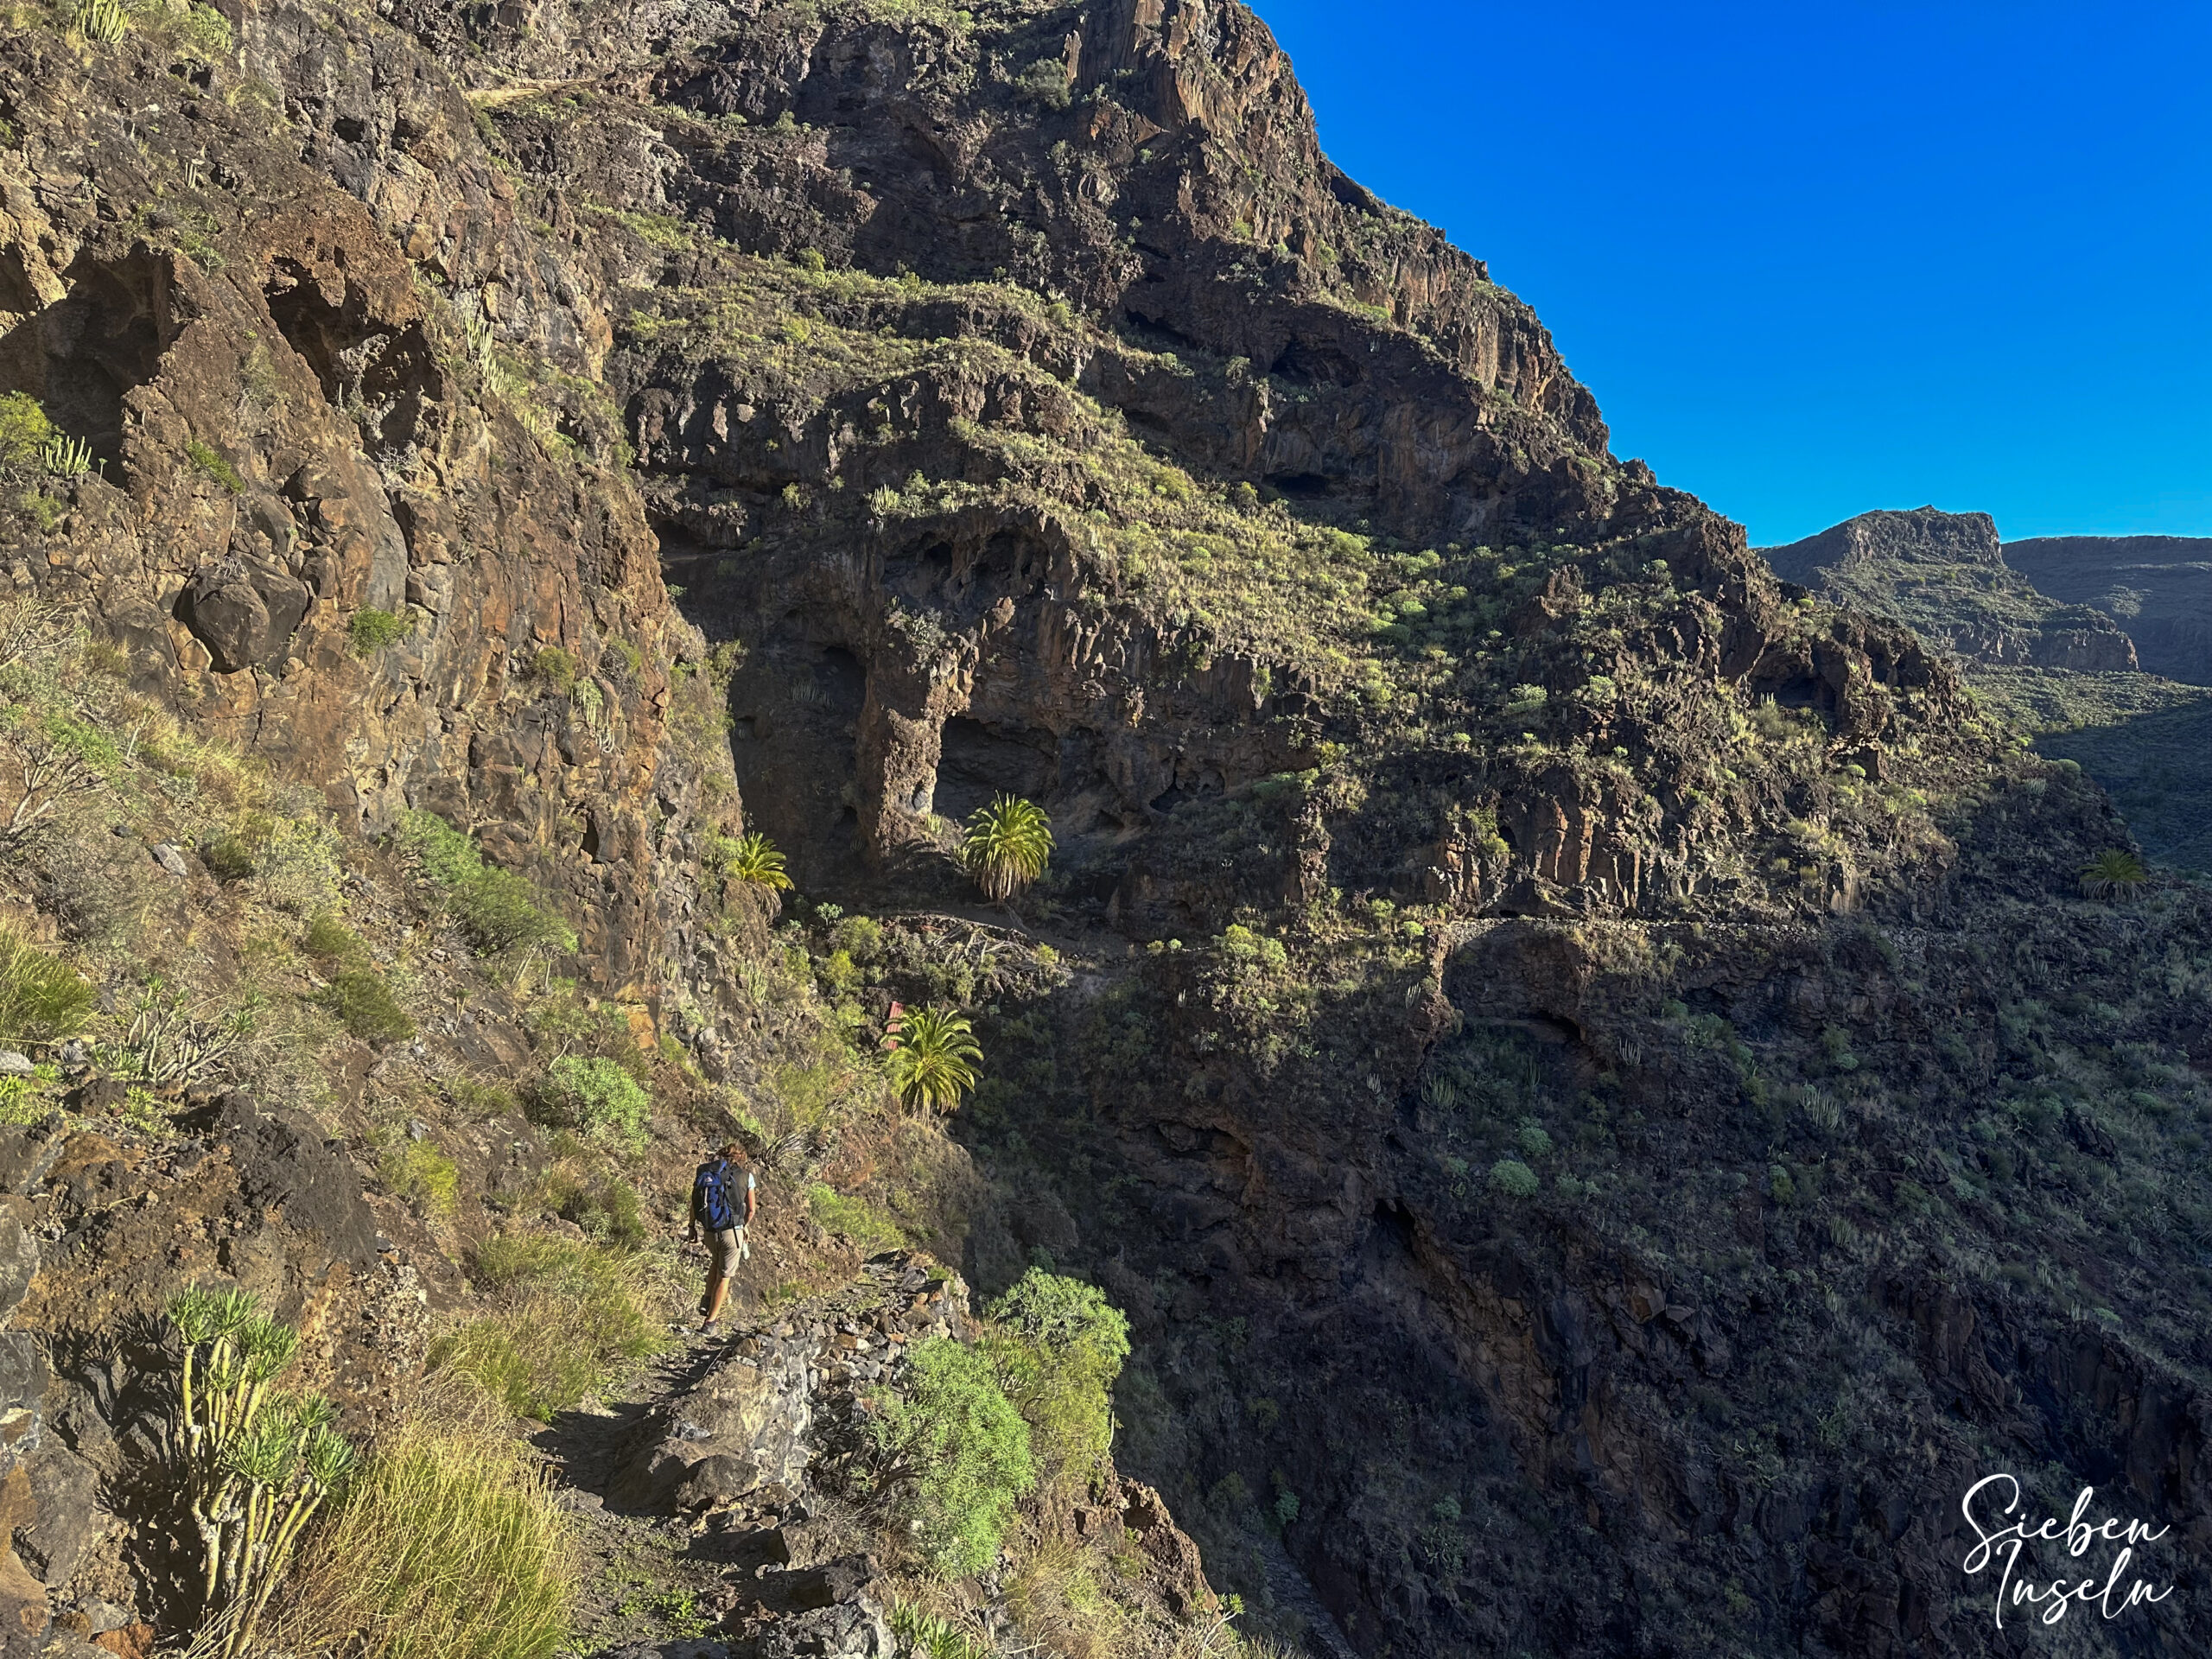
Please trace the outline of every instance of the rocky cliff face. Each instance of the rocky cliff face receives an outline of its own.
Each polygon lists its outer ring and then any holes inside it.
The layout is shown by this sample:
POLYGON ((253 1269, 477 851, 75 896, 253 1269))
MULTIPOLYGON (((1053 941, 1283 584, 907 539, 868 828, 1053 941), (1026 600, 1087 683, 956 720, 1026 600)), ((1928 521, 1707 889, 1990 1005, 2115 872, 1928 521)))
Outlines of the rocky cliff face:
POLYGON ((2133 639, 2144 670, 2190 683, 2212 685, 2212 542, 2203 538, 2158 537, 2056 537, 2009 543, 2005 549, 2006 562, 2046 594, 2070 603, 2088 605, 2110 616, 2133 639))
MULTIPOLYGON (((2123 663, 2126 637, 2006 577, 1987 521, 1874 514, 1814 561, 1842 587, 1789 588, 1725 520, 1607 451, 1605 425, 1533 315, 1471 259, 1329 165, 1285 57, 1235 0, 476 7, 404 0, 376 16, 288 5, 150 22, 104 48, 31 28, 0 44, 0 391, 28 391, 105 465, 52 484, 8 532, 17 588, 77 608, 143 696, 316 787, 351 836, 433 807, 558 901, 583 937, 567 970, 733 1089, 804 1158, 824 1039, 763 988, 810 947, 843 1030, 871 1029, 892 995, 961 1000, 978 1020, 989 1074, 957 1129, 982 1179, 961 1205, 969 1276, 995 1290, 1028 1255, 1094 1278, 1136 1326, 1120 1448, 1264 1621, 1319 1651, 1659 1653, 1708 1641, 1803 1654, 1998 1651, 1963 1553, 1957 1499, 1980 1472, 2059 1469, 2175 1526, 2152 1569, 2178 1590, 2129 1626, 2147 1650, 2185 1651, 2212 1502, 2202 1482, 2212 919, 2194 888, 2088 900, 2082 866, 2129 841, 2103 797, 1976 711, 1891 577, 1939 573, 1982 596, 1955 651, 2123 663), (1058 838, 1052 877, 1020 904, 1062 957, 1052 971, 1000 972, 1006 942, 937 915, 881 969, 824 909, 766 950, 754 910, 709 931, 721 831, 766 830, 817 906, 967 910, 946 820, 1004 791, 1046 805, 1058 838)), ((470 1011, 402 1068, 535 1066, 524 1020, 470 1011)))
POLYGON ((487 831, 501 858, 569 893, 604 981, 655 995, 676 890, 654 885, 656 841, 696 827, 699 767, 673 750, 671 671, 697 663, 702 647, 670 607, 635 490, 601 460, 524 394, 544 344, 531 338, 527 372, 493 340, 519 315, 569 348, 553 360, 588 368, 595 321, 588 300, 537 291, 542 266, 457 96, 393 37, 270 36, 290 16, 248 12, 237 54, 208 60, 190 41, 125 44, 86 70, 55 35, 20 31, 7 42, 10 119, 24 137, 5 160, 13 289, 0 299, 0 378, 36 397, 99 464, 71 481, 56 522, 17 554, 17 582, 75 609, 130 653, 132 683, 291 776, 315 781, 350 829, 381 834, 406 806, 429 806, 487 831), (111 79, 172 55, 188 89, 175 111, 149 113, 147 133, 111 116, 111 79), (381 110, 346 115, 327 105, 337 86, 375 92, 381 110))
POLYGON ((1988 514, 1942 514, 1931 507, 1908 512, 1870 512, 1789 546, 1759 550, 1780 576, 1878 614, 1893 617, 1964 658, 1988 665, 2099 672, 2127 671, 2139 667, 2134 645, 2107 610, 2080 603, 2054 602, 2027 573, 2011 567, 1988 514))

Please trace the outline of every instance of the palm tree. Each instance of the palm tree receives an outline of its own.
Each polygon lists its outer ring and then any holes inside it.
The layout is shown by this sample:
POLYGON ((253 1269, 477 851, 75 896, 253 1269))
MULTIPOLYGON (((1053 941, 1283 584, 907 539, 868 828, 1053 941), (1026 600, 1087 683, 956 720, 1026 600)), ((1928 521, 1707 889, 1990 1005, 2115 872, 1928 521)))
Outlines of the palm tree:
POLYGON ((2123 850, 2113 849, 2100 853, 2081 871, 2080 887, 2086 897, 2108 899, 2123 896, 2143 886, 2149 880, 2147 872, 2138 856, 2123 850))
POLYGON ((785 870, 785 857, 765 836, 757 831, 746 834, 737 841, 726 861, 723 870, 728 878, 773 889, 788 889, 792 886, 785 870))
POLYGON ((1003 794, 972 815, 963 841, 961 858, 988 898, 995 903, 1004 903, 1016 892, 1039 878, 1045 870, 1053 844, 1047 816, 1030 800, 1003 794))
POLYGON ((908 1010, 895 1003, 885 1040, 890 1079, 906 1106, 926 1105, 947 1113, 957 1109, 963 1095, 975 1085, 982 1054, 966 1017, 950 1010, 930 1007, 908 1010))

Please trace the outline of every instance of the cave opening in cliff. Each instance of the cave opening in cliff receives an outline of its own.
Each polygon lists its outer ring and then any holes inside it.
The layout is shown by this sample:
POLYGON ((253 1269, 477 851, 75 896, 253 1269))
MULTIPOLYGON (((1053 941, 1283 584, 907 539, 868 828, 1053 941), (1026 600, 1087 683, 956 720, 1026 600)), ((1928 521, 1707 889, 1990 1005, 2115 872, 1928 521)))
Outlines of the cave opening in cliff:
POLYGON ((1285 346, 1270 367, 1269 373, 1300 387, 1326 386, 1343 387, 1357 385, 1362 378, 1359 367, 1335 346, 1294 339, 1285 346))
POLYGON ((856 654, 842 645, 824 646, 814 681, 823 702, 832 715, 849 719, 857 716, 865 704, 868 677, 866 669, 856 654))
POLYGON ((64 435, 85 442, 95 460, 118 467, 123 460, 124 404, 128 392, 155 379, 162 357, 179 330, 170 306, 171 279, 165 256, 141 248, 118 260, 103 260, 82 254, 67 271, 64 297, 33 311, 0 337, 0 392, 23 391, 39 398, 54 426, 64 435))
POLYGON ((1057 776, 1057 744, 1050 734, 987 723, 968 715, 949 718, 943 729, 935 799, 938 810, 950 817, 963 817, 1000 794, 1012 794, 1036 800, 1051 796, 1057 776))

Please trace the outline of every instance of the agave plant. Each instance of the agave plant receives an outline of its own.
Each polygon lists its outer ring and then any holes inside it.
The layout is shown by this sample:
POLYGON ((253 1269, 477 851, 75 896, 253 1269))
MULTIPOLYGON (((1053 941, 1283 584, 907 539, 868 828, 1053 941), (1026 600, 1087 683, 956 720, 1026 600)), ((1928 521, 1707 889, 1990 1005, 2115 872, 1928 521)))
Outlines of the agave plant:
POLYGON ((792 886, 785 872, 785 858, 762 833, 755 831, 745 835, 735 842, 723 867, 728 878, 772 889, 788 889, 792 886))
POLYGON ((2081 872, 2080 887, 2086 897, 2108 899, 2120 897, 2145 885, 2149 874, 2139 859, 2129 852, 2111 849, 2097 855, 2081 872))
POLYGON ((1048 817, 1031 801, 1003 794, 971 816, 962 845, 961 858, 988 899, 1000 904, 1043 874, 1053 844, 1048 817))
POLYGON ((885 1039, 890 1077, 903 1103, 910 1108, 923 1104, 947 1113, 957 1109, 963 1094, 974 1086, 982 1056, 968 1018, 950 1010, 930 1007, 907 1009, 896 1006, 885 1039))

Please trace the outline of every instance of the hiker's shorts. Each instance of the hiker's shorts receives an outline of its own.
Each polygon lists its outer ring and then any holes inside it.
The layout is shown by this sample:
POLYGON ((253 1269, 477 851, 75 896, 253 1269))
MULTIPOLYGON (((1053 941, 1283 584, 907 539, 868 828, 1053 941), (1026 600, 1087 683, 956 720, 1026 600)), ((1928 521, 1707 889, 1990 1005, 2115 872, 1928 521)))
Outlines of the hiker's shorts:
POLYGON ((745 1228, 739 1227, 709 1234, 708 1237, 712 1274, 727 1279, 747 1253, 745 1228))

